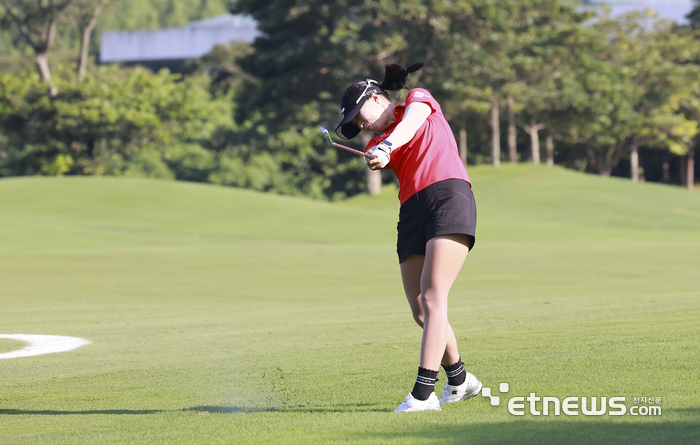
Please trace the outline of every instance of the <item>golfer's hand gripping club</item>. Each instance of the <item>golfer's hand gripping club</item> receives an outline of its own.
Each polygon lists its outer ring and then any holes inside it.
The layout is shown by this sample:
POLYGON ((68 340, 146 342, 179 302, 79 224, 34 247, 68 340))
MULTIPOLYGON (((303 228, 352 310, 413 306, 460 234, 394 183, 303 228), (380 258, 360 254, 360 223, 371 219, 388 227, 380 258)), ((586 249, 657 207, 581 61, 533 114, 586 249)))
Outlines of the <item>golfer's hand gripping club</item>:
POLYGON ((369 153, 373 158, 371 162, 367 157, 365 160, 366 164, 371 168, 385 168, 389 164, 391 155, 391 143, 385 141, 370 149, 369 153), (378 161, 374 161, 375 158, 378 161))

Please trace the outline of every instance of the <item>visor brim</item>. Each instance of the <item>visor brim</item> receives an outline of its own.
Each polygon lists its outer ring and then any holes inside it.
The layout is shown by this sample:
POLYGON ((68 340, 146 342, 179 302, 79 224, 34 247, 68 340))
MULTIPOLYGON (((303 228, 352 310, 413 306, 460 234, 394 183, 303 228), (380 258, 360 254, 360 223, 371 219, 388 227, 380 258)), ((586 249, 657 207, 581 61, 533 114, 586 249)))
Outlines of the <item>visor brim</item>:
POLYGON ((360 129, 354 125, 350 123, 343 125, 336 128, 336 133, 341 139, 348 140, 353 138, 360 133, 360 129))
POLYGON ((338 136, 339 137, 346 140, 352 139, 360 133, 360 129, 351 122, 357 115, 365 103, 367 99, 365 96, 359 103, 346 113, 340 123, 336 126, 335 131, 338 136))

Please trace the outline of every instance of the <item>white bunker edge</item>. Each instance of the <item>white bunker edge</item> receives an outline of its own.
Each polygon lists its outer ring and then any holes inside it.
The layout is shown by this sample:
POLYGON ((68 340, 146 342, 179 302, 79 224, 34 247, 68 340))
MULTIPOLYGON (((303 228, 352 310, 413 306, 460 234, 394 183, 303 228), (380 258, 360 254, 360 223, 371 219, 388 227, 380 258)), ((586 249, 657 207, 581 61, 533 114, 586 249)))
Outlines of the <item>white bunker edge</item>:
POLYGON ((17 340, 29 343, 29 345, 22 349, 6 353, 0 354, 0 359, 7 359, 25 357, 69 351, 90 343, 90 341, 81 338, 65 336, 49 335, 13 334, 0 334, 0 339, 10 339, 17 340))

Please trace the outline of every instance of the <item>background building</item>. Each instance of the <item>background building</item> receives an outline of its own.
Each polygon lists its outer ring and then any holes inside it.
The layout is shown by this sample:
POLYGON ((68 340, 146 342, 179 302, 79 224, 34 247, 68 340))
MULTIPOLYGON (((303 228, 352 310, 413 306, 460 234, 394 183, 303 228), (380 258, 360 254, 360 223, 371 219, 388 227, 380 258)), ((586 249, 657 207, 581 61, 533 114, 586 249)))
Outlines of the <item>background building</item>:
POLYGON ((105 32, 101 35, 100 62, 104 63, 117 62, 143 65, 155 70, 168 67, 172 71, 179 71, 186 60, 198 58, 210 52, 215 45, 228 43, 234 41, 245 41, 252 42, 260 33, 254 20, 248 16, 226 14, 219 16, 193 22, 181 27, 156 30, 118 31, 105 32))

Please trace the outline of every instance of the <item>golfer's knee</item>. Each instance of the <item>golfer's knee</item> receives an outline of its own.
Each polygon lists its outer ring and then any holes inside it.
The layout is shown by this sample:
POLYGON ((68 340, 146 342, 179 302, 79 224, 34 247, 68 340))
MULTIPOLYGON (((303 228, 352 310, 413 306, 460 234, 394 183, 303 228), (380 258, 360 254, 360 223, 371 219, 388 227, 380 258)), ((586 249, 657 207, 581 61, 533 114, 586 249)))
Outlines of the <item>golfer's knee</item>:
POLYGON ((422 310, 418 311, 413 311, 413 317, 416 323, 422 328, 424 325, 424 314, 422 310))
POLYGON ((421 298, 421 302, 423 310, 428 314, 446 311, 447 298, 438 291, 434 289, 427 289, 422 293, 421 298))

